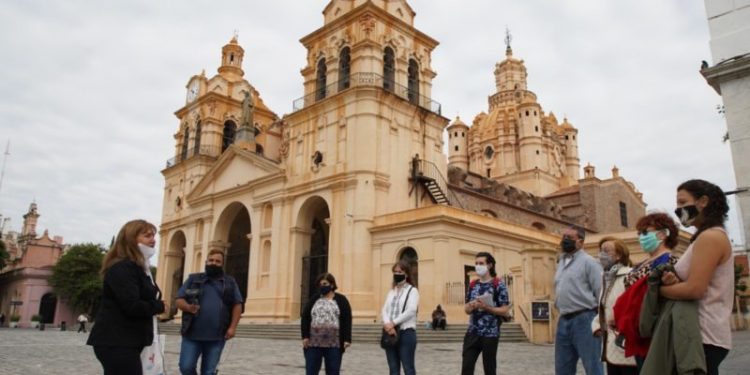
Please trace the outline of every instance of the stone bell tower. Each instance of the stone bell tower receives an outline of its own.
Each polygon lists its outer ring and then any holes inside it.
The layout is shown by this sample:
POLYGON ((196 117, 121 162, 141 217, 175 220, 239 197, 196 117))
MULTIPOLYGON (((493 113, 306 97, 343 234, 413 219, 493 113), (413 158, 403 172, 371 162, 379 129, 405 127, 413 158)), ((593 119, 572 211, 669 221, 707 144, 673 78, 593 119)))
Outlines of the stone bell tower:
MULTIPOLYGON (((449 120, 441 115, 440 105, 431 97, 432 81, 436 74, 431 65, 431 53, 439 43, 414 27, 414 12, 405 0, 331 0, 323 11, 323 26, 302 38, 301 42, 307 50, 307 59, 301 71, 304 90, 301 97, 293 102, 293 112, 284 117, 285 128, 284 149, 288 153, 284 162, 288 186, 294 186, 295 194, 322 197, 328 208, 329 238, 326 270, 341 276, 340 284, 349 286, 348 294, 354 309, 370 314, 373 297, 372 267, 361 267, 372 262, 372 243, 370 229, 376 216, 406 210, 433 203, 412 191, 409 180, 414 155, 445 176, 446 168, 442 134, 449 120)), ((299 242, 306 242, 304 234, 299 234, 299 242)), ((306 250, 303 246, 298 253, 303 256, 306 250)), ((300 226, 300 233, 308 229, 300 226)))

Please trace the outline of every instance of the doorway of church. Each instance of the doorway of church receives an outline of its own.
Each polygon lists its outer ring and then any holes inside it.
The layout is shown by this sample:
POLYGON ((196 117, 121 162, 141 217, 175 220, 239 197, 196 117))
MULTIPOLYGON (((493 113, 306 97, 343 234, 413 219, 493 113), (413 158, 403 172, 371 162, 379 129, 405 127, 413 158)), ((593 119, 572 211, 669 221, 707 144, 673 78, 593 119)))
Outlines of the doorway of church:
POLYGON ((328 271, 329 240, 330 226, 330 222, 328 206, 324 200, 320 198, 315 198, 307 208, 312 218, 308 217, 309 239, 309 245, 308 250, 302 258, 302 263, 300 313, 307 303, 318 291, 315 281, 319 275, 328 271))
POLYGON ((230 227, 228 237, 229 247, 226 254, 225 268, 225 272, 235 279, 240 290, 243 300, 247 299, 247 290, 249 266, 250 254, 250 242, 249 235, 251 232, 251 224, 248 210, 243 206, 236 215, 230 227))
POLYGON ((41 299, 39 307, 39 315, 41 315, 41 319, 40 323, 51 324, 54 322, 55 312, 56 312, 57 298, 51 293, 45 293, 41 299))

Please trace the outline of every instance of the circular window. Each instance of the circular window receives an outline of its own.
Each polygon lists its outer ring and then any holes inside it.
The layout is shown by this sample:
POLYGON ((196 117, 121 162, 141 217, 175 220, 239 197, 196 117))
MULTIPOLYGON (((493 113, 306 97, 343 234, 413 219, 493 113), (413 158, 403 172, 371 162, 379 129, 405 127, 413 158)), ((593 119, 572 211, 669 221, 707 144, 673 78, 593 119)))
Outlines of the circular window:
POLYGON ((494 150, 491 146, 487 146, 485 149, 484 154, 487 159, 491 159, 493 156, 495 151, 494 150))

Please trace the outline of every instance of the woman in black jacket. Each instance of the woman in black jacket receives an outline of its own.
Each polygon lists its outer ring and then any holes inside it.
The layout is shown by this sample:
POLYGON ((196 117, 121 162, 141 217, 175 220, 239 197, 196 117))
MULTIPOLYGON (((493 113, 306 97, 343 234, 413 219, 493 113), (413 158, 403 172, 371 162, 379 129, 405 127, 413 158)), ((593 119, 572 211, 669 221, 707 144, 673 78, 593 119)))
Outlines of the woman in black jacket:
POLYGON ((120 231, 113 246, 106 254, 102 264, 103 284, 101 304, 87 343, 93 346, 95 355, 102 365, 105 375, 142 375, 140 355, 144 347, 152 344, 154 332, 154 316, 165 311, 165 303, 160 300, 160 291, 153 282, 149 270, 149 258, 154 255, 156 226, 143 220, 134 220, 125 224, 120 231))
POLYGON ((344 295, 334 292, 337 288, 334 276, 329 273, 323 273, 317 277, 315 284, 319 289, 319 294, 309 300, 304 309, 301 320, 301 327, 307 375, 315 375, 319 373, 324 358, 325 360, 326 375, 339 375, 343 353, 351 345, 352 321, 352 314, 350 304, 344 295))

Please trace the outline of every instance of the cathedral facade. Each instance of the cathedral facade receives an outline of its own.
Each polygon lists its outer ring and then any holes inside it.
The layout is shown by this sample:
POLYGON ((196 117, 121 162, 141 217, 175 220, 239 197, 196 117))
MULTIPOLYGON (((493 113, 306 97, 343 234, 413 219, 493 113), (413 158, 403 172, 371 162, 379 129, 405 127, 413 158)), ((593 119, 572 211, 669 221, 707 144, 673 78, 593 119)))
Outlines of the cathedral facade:
MULTIPOLYGON (((533 93, 527 90, 525 67, 509 53, 496 69, 498 92, 490 98, 490 114, 479 114, 471 128, 443 117, 440 104, 432 98, 433 70, 430 57, 439 43, 414 27, 415 11, 403 0, 332 0, 323 11, 324 25, 301 39, 308 53, 302 64, 303 91, 292 112, 279 117, 262 102, 261 91, 245 79, 242 64, 244 52, 235 36, 223 49, 218 73, 210 78, 203 73, 188 79, 185 105, 175 113, 179 121, 174 154, 163 171, 165 186, 157 281, 170 299, 189 273, 202 271, 207 252, 216 248, 226 252, 226 272, 236 278, 246 302, 241 322, 287 322, 299 319, 301 308, 315 291, 314 278, 321 272, 332 272, 352 305, 355 322, 376 322, 391 279, 391 265, 404 258, 413 264, 421 297, 419 319, 427 321, 434 306, 442 303, 449 315, 461 320, 464 289, 473 273, 474 256, 482 250, 494 253, 499 271, 511 285, 517 316, 529 316, 530 301, 550 301, 553 297, 552 279, 560 230, 584 219, 565 216, 582 196, 557 204, 544 197, 580 185, 575 127, 544 114, 533 93), (451 168, 443 150, 448 145, 451 168)), ((526 318, 524 329, 530 332, 535 323, 526 318)), ((537 329, 549 340, 552 331, 537 329)), ((630 223, 619 231, 633 230, 630 223)))

